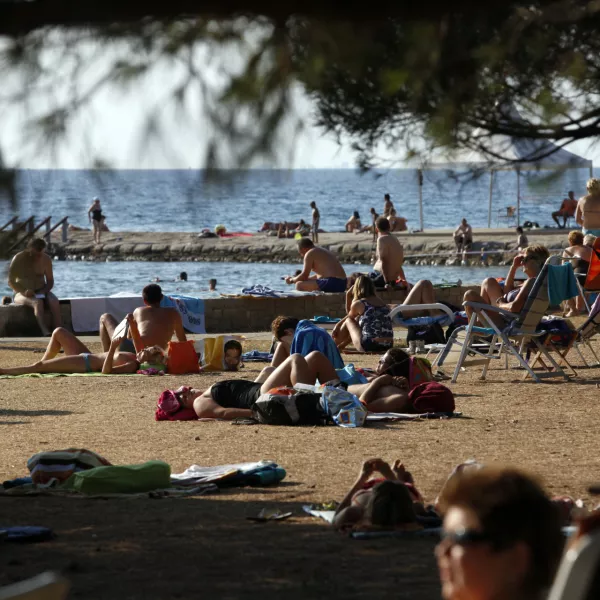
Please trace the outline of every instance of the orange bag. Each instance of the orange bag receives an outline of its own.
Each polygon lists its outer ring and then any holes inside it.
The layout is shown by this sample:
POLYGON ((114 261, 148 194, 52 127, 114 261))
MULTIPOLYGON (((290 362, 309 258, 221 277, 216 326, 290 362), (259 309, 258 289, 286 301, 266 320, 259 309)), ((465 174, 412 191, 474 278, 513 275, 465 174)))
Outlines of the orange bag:
POLYGON ((170 341, 168 344, 168 351, 167 370, 169 374, 174 374, 199 373, 199 359, 194 347, 194 341, 189 340, 185 342, 174 342, 170 341))

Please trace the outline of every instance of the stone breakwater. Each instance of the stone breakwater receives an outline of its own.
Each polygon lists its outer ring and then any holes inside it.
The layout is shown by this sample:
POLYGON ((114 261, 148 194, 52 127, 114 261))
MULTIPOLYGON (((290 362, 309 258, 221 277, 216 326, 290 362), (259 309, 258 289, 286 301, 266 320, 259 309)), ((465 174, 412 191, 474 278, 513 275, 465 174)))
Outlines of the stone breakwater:
MULTIPOLYGON (((70 232, 68 243, 53 241, 51 252, 59 260, 160 261, 260 262, 298 262, 298 256, 295 239, 280 239, 263 234, 257 234, 250 237, 210 238, 200 238, 194 233, 120 232, 104 234, 101 244, 94 245, 90 231, 70 232)), ((407 264, 459 265, 463 257, 457 256, 450 231, 433 231, 423 233, 396 234, 404 247, 407 264)), ((515 233, 511 230, 475 230, 471 254, 467 258, 467 263, 480 263, 485 259, 488 264, 505 264, 511 260, 515 253, 515 233)), ((343 263, 369 263, 373 261, 375 246, 371 234, 325 233, 319 235, 319 245, 328 248, 337 254, 343 263)), ((555 252, 568 245, 566 231, 541 229, 527 233, 530 244, 543 244, 555 252)))

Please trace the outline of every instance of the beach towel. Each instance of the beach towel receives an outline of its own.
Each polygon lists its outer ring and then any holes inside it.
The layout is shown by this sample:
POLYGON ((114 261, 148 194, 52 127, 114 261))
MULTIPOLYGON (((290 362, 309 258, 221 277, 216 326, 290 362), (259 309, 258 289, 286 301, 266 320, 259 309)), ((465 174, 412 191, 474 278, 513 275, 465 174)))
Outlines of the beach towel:
POLYGON ((267 286, 259 285, 255 285, 247 288, 242 288, 241 293, 243 295, 249 295, 261 297, 272 297, 276 298, 299 297, 324 294, 320 291, 300 291, 292 289, 288 290, 274 290, 267 286))
POLYGON ((171 295, 169 296, 163 296, 160 305, 162 307, 176 308, 180 313, 182 317, 184 328, 188 331, 193 333, 202 334, 206 333, 205 326, 205 321, 204 300, 197 298, 179 295, 171 295))
POLYGON ((579 296, 579 290, 571 262, 568 262, 562 265, 548 265, 548 292, 550 305, 555 306, 560 305, 560 303, 571 298, 579 296))
POLYGON ((65 481, 76 472, 87 470, 101 466, 108 466, 112 464, 109 461, 100 455, 92 451, 85 449, 70 448, 62 450, 49 451, 38 453, 32 456, 27 462, 27 468, 29 469, 33 483, 38 484, 46 484, 53 480, 61 482, 65 481))
POLYGON ((355 368, 354 364, 350 363, 341 369, 336 369, 337 376, 339 380, 349 386, 356 384, 363 384, 368 382, 367 378, 360 372, 355 368))
POLYGON ((132 293, 127 292, 105 297, 68 298, 71 308, 71 320, 74 333, 89 332, 94 332, 98 331, 100 316, 105 313, 112 314, 118 322, 123 319, 128 313, 132 313, 135 309, 143 305, 141 295, 132 293))
POLYGON ((344 363, 337 347, 330 335, 324 330, 307 320, 301 320, 297 326, 291 346, 290 354, 299 353, 306 357, 311 351, 318 351, 324 354, 336 370, 344 368, 344 363))
POLYGON ((252 350, 242 354, 242 358, 244 362, 271 362, 273 358, 273 353, 265 352, 257 350, 252 350))
POLYGON ((104 374, 100 372, 87 372, 85 373, 34 373, 18 375, 0 375, 0 379, 36 378, 46 378, 69 377, 119 377, 142 376, 141 372, 137 373, 109 374, 104 374))
POLYGON ((377 422, 378 421, 398 421, 402 420, 415 421, 429 419, 439 419, 458 418, 462 417, 462 412, 429 412, 416 414, 414 413, 401 413, 388 412, 384 413, 368 413, 367 417, 367 421, 377 422))
POLYGON ((23 526, 7 527, 0 525, 0 541, 3 541, 19 543, 31 543, 45 541, 55 538, 52 530, 46 527, 28 526, 23 526))
POLYGON ((171 474, 171 484, 179 486, 193 486, 206 483, 213 483, 220 487, 266 486, 278 483, 286 477, 286 470, 273 461, 263 460, 263 461, 213 466, 192 465, 182 473, 171 474))
POLYGON ((194 345, 197 354, 198 354, 203 371, 222 371, 229 370, 224 360, 224 347, 227 342, 233 340, 241 342, 245 339, 243 336, 225 335, 209 337, 196 341, 194 345))

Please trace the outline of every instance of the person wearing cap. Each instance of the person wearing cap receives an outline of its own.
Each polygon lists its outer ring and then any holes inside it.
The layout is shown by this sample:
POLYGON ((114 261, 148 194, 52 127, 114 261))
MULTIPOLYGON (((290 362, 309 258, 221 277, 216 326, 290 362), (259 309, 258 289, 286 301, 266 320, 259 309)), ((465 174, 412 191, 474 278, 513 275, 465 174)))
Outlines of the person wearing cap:
POLYGON ((97 196, 93 200, 93 202, 88 211, 88 217, 91 225, 93 225, 94 241, 97 244, 99 244, 102 230, 102 226, 104 218, 101 207, 100 200, 97 196))

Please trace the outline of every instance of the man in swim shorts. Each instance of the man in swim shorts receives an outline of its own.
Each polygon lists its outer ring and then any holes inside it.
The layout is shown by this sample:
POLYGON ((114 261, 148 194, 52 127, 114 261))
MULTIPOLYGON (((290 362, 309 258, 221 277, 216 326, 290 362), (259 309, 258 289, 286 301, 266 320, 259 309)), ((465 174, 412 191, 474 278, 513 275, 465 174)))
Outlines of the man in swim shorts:
POLYGON ((376 222, 376 229, 378 234, 377 245, 377 258, 373 272, 369 273, 369 277, 373 280, 376 288, 382 288, 393 285, 397 279, 406 280, 402 265, 404 261, 404 254, 403 247, 398 238, 390 233, 390 225, 387 217, 379 217, 376 222))
POLYGON ((284 280, 289 284, 295 284, 295 288, 300 291, 322 291, 328 293, 341 293, 346 291, 346 274, 339 260, 331 251, 313 244, 309 238, 301 238, 298 242, 298 250, 303 259, 303 269, 299 275, 293 277, 288 275, 284 280), (315 275, 310 276, 313 270, 315 275))

